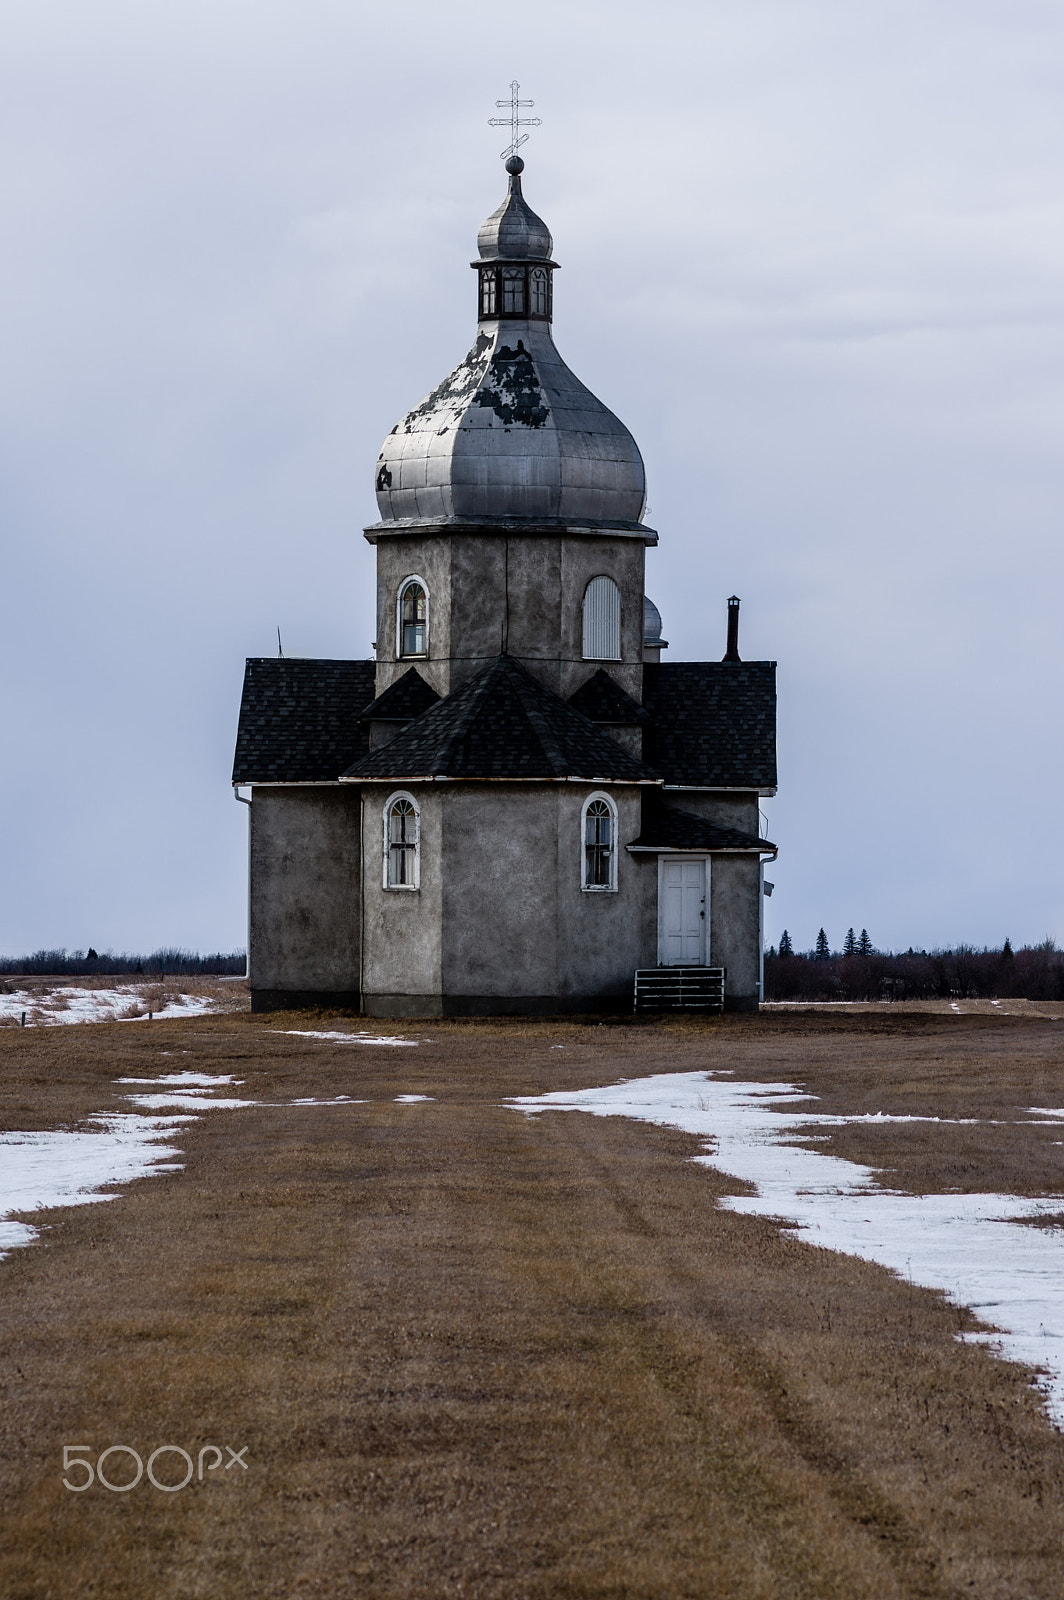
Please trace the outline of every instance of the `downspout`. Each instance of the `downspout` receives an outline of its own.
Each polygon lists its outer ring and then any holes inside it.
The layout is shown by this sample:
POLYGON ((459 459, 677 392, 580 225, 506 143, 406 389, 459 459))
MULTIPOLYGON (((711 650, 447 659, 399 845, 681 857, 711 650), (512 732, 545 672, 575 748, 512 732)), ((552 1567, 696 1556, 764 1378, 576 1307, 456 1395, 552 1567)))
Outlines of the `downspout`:
POLYGON ((365 1014, 364 995, 365 908, 365 836, 364 825, 365 791, 360 788, 360 835, 359 868, 359 997, 360 1014, 365 1014))
POLYGON ((250 808, 252 804, 252 798, 241 795, 239 791, 239 786, 233 785, 234 799, 249 807, 248 818, 248 842, 247 903, 246 922, 247 930, 246 941, 245 980, 250 982, 251 950, 251 942, 250 938, 251 926, 251 825, 250 808))
POLYGON ((763 1004, 764 1000, 764 863, 763 858, 759 858, 759 1004, 763 1004))

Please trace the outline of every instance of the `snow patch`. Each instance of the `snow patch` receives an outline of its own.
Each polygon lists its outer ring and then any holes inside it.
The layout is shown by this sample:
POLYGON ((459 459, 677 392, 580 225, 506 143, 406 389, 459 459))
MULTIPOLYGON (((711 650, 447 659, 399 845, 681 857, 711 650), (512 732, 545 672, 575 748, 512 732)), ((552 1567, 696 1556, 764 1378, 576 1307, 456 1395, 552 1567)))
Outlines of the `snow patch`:
MULTIPOLYGON (((69 985, 0 994, 0 1022, 20 1023, 24 1012, 29 1026, 40 1026, 130 1020, 146 1021, 150 1002, 145 993, 146 988, 158 989, 159 985, 132 984, 106 988, 87 988, 69 985)), ((188 1017, 237 1009, 235 1002, 195 994, 171 994, 162 1009, 153 1010, 154 1019, 188 1017)))
POLYGON ((355 1033, 332 1031, 283 1030, 288 1036, 342 1043, 351 1043, 386 1046, 416 1046, 419 1041, 396 1036, 380 1036, 361 1032, 355 1033))
POLYGON ((123 1096, 139 1111, 92 1115, 87 1129, 0 1133, 0 1257, 11 1249, 32 1243, 40 1229, 11 1219, 11 1213, 108 1201, 119 1196, 101 1192, 102 1188, 165 1172, 181 1171, 181 1149, 166 1141, 203 1111, 251 1106, 254 1102, 228 1098, 212 1098, 212 1091, 235 1082, 230 1075, 170 1074, 155 1080, 117 1080, 129 1084, 148 1083, 176 1086, 157 1094, 123 1096), (147 1111, 167 1111, 169 1115, 144 1116, 147 1111))
POLYGON ((126 1077, 120 1078, 115 1082, 125 1085, 143 1085, 154 1086, 159 1085, 210 1088, 233 1085, 239 1086, 243 1083, 232 1074, 216 1075, 197 1073, 192 1070, 158 1076, 154 1078, 140 1078, 126 1077))
POLYGON ((815 1098, 786 1083, 737 1083, 704 1073, 665 1074, 575 1093, 558 1092, 509 1102, 528 1115, 547 1110, 579 1110, 598 1115, 619 1115, 677 1128, 713 1140, 713 1153, 694 1158, 756 1186, 755 1195, 725 1198, 720 1205, 737 1212, 780 1220, 812 1244, 874 1261, 917 1285, 943 1290, 953 1302, 968 1306, 999 1332, 962 1335, 990 1345, 994 1352, 1042 1370, 1040 1383, 1053 1421, 1064 1427, 1064 1230, 1014 1225, 1061 1213, 1063 1196, 1028 1198, 1004 1194, 946 1194, 917 1196, 881 1188, 873 1169, 793 1143, 817 1137, 816 1129, 853 1122, 918 1120, 889 1117, 832 1117, 783 1107, 815 1098))

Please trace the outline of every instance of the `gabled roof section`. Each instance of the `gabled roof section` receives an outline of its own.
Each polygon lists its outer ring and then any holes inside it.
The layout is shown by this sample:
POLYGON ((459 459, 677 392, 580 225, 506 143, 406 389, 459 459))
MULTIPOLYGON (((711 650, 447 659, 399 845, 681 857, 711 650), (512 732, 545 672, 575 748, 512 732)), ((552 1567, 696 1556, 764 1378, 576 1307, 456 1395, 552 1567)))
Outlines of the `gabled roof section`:
POLYGON ((249 658, 246 663, 232 782, 236 784, 335 782, 344 768, 368 752, 368 726, 358 722, 359 711, 374 692, 375 662, 271 658, 249 658))
POLYGON ((663 776, 667 785, 730 789, 774 791, 777 784, 775 738, 775 662, 645 664, 643 702, 653 721, 644 731, 643 752, 646 762, 663 776))
POLYGON ((650 721, 649 713, 621 688, 604 668, 599 668, 569 699, 568 704, 596 724, 623 726, 633 726, 650 721))
POLYGON ((669 851, 741 852, 775 854, 776 846, 770 842, 731 828, 718 825, 688 812, 659 803, 644 805, 643 822, 640 836, 628 846, 628 850, 669 851))
POLYGON ((508 655, 496 657, 459 688, 405 728, 385 746, 351 765, 343 774, 344 779, 416 780, 429 778, 519 780, 579 778, 595 782, 657 783, 657 775, 537 680, 508 655))
POLYGON ((414 666, 409 670, 358 714, 360 721, 409 721, 419 716, 440 700, 439 695, 425 680, 414 666))

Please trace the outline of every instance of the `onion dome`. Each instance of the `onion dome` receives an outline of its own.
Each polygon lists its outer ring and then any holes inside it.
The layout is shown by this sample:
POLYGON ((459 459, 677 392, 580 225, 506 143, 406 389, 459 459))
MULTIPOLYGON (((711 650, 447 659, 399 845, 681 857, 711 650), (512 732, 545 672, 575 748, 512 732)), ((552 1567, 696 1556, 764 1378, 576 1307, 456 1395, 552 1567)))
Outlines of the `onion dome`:
POLYGON ((552 339, 552 239, 546 224, 528 207, 521 190, 522 158, 510 157, 508 195, 479 230, 478 289, 479 326, 476 341, 464 360, 390 431, 377 461, 375 485, 381 520, 369 533, 440 527, 610 528, 655 537, 641 522, 645 504, 645 472, 638 448, 628 428, 567 368, 552 339))
POLYGON ((644 596, 644 646, 654 648, 667 648, 667 642, 662 637, 662 620, 660 612, 656 605, 648 596, 644 596))
POLYGON ((507 164, 507 170, 510 174, 509 192, 501 204, 482 225, 478 234, 478 250, 482 261, 535 259, 550 261, 553 241, 547 226, 529 207, 522 194, 520 175, 524 164, 520 157, 511 157, 507 164))

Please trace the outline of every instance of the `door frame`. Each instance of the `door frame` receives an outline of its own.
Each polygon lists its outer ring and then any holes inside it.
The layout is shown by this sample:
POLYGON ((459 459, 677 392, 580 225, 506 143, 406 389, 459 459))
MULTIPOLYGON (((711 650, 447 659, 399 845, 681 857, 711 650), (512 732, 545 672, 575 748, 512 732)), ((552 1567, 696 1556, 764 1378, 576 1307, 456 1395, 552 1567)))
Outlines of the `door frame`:
MULTIPOLYGON (((659 966, 672 965, 665 960, 664 897, 664 870, 667 863, 682 862, 694 862, 701 865, 703 870, 704 908, 702 935, 702 959, 699 965, 710 965, 711 943, 711 882, 710 855, 693 852, 663 852, 658 855, 657 914, 657 962, 659 966)), ((697 963, 678 963, 678 965, 692 965, 697 963)))

